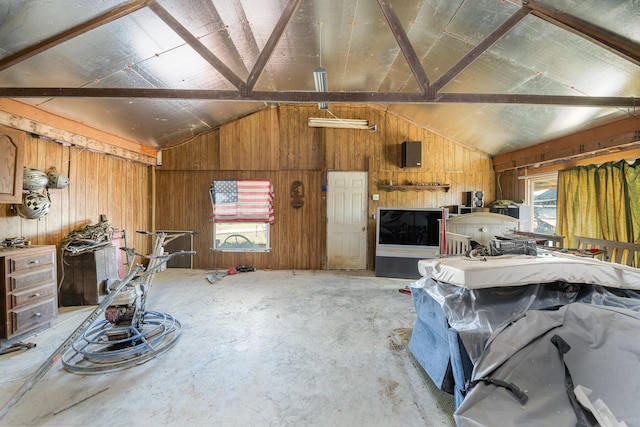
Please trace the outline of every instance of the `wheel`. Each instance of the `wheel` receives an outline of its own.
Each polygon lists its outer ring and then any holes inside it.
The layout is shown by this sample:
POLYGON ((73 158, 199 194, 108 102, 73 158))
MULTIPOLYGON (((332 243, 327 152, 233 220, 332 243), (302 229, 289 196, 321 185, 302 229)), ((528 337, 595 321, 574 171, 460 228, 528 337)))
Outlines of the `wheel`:
POLYGON ((254 245, 252 241, 243 235, 239 234, 233 234, 225 238, 221 245, 222 246, 239 247, 243 246, 247 246, 254 245))

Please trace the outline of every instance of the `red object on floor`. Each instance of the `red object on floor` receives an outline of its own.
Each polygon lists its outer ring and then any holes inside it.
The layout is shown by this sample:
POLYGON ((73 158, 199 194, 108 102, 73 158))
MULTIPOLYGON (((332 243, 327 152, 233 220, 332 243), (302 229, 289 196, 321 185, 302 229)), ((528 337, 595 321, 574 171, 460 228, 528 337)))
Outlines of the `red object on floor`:
POLYGON ((399 289, 399 291, 400 293, 411 294, 411 290, 407 287, 399 289))
POLYGON ((229 275, 233 275, 237 274, 237 270, 236 270, 235 266, 230 267, 227 271, 228 276, 229 275))

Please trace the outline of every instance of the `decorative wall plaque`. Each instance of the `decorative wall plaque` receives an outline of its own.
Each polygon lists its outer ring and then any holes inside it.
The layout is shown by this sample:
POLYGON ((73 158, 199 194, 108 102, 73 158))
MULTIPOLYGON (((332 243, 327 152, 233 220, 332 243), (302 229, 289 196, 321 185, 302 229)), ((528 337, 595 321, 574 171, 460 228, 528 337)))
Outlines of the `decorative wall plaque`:
POLYGON ((303 197, 304 199, 304 184, 300 181, 294 181, 291 185, 290 196, 291 194, 291 204, 293 208, 301 208, 304 204, 303 197))

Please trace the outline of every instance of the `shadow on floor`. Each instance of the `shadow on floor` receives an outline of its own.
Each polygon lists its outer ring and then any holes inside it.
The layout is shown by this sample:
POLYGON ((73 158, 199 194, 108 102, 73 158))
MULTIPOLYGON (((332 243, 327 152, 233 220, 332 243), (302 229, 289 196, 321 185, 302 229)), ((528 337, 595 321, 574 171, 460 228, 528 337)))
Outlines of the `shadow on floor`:
POLYGON ((409 350, 409 341, 413 330, 409 328, 396 329, 397 335, 404 346, 412 362, 419 372, 423 380, 426 387, 442 412, 450 416, 450 425, 455 426, 453 415, 455 411, 455 403, 454 396, 439 389, 429 377, 422 367, 409 350))

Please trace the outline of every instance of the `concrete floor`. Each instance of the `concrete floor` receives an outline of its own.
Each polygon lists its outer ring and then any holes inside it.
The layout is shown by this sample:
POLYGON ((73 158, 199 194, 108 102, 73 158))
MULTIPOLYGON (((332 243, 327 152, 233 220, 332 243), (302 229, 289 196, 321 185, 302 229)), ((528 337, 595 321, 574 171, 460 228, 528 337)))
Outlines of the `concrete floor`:
MULTIPOLYGON (((412 361, 398 330, 412 328, 415 317, 411 296, 397 292, 411 281, 373 277, 371 272, 259 271, 228 276, 213 284, 206 279, 206 270, 170 269, 156 275, 147 302, 147 309, 173 314, 183 325, 182 336, 174 348, 144 364, 117 372, 94 375, 69 374, 58 362, 0 421, 0 425, 129 426, 164 425, 211 426, 452 426, 450 400, 430 390, 432 386, 412 361)), ((23 340, 38 344, 35 348, 0 356, 0 405, 4 406, 11 397, 92 311, 94 307, 62 308, 52 328, 23 340)))

